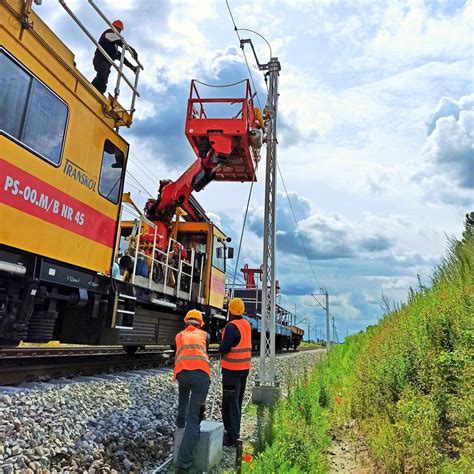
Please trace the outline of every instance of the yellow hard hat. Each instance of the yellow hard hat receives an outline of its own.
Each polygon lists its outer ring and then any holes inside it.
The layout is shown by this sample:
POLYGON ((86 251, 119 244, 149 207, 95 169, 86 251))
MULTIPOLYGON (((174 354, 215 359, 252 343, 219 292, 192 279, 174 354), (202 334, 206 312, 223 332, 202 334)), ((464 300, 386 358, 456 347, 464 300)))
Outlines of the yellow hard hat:
POLYGON ((233 298, 229 301, 229 305, 228 307, 231 314, 239 316, 244 314, 245 310, 245 306, 241 298, 233 298))
POLYGON ((195 309, 193 309, 188 311, 184 319, 185 322, 191 319, 195 320, 199 322, 201 327, 202 327, 204 323, 202 313, 199 311, 195 309))

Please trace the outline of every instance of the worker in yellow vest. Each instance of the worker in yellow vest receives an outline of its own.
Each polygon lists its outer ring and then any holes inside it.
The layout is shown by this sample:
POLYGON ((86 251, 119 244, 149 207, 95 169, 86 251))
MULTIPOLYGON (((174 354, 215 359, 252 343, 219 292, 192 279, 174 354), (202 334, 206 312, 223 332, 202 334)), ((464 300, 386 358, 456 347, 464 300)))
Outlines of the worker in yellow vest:
POLYGON ((199 438, 201 421, 203 417, 205 404, 210 382, 210 364, 207 352, 209 339, 208 333, 200 329, 203 325, 203 318, 200 311, 194 309, 188 311, 184 319, 185 329, 176 335, 176 351, 174 373, 174 378, 179 384, 179 398, 177 420, 177 428, 185 430, 179 450, 177 464, 178 472, 185 472, 192 467, 193 451, 199 438))
POLYGON ((252 340, 250 323, 243 316, 245 309, 243 301, 239 298, 232 298, 229 303, 229 314, 230 320, 225 327, 220 345, 223 390, 222 407, 222 416, 225 430, 223 442, 224 446, 235 446, 240 436, 240 427, 243 397, 245 392, 247 378, 251 365, 251 356, 252 340))

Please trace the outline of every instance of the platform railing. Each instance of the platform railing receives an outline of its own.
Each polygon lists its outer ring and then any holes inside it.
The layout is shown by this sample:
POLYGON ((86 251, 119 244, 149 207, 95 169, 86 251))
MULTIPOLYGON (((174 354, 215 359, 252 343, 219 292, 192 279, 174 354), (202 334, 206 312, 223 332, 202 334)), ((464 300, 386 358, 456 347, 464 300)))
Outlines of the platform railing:
POLYGON ((176 297, 179 291, 187 293, 187 299, 191 300, 192 284, 194 271, 195 253, 193 249, 186 249, 186 252, 190 252, 190 262, 184 260, 181 255, 181 251, 177 249, 177 253, 171 262, 170 257, 172 253, 172 249, 179 245, 179 249, 183 248, 181 244, 175 240, 170 238, 168 244, 166 252, 156 247, 156 242, 158 229, 156 225, 145 217, 141 216, 139 220, 137 218, 138 227, 138 231, 135 237, 136 239, 133 251, 134 257, 133 268, 131 278, 131 283, 143 286, 137 277, 147 278, 147 289, 154 289, 153 283, 158 283, 153 280, 153 274, 155 270, 161 269, 162 281, 164 293, 167 295, 170 288, 176 297), (145 251, 140 249, 140 242, 143 234, 141 231, 143 223, 151 229, 154 236, 151 255, 145 251), (137 273, 137 266, 140 258, 144 259, 146 263, 148 274, 146 277, 137 273), (189 280, 189 287, 187 291, 182 290, 182 285, 183 277, 189 280), (173 275, 174 285, 170 284, 170 275, 173 275))
MULTIPOLYGON (((188 102, 188 118, 193 119, 208 119, 205 109, 205 104, 227 103, 233 105, 241 102, 242 106, 240 112, 232 117, 220 117, 222 118, 237 119, 241 114, 242 116, 241 120, 246 122, 249 115, 249 105, 251 101, 251 94, 252 94, 249 80, 240 81, 246 83, 245 90, 245 97, 231 98, 213 97, 215 98, 202 98, 199 93, 196 84, 197 83, 207 86, 207 85, 193 79, 191 82, 189 99, 188 102), (200 106, 197 109, 196 106, 200 106)), ((238 84, 238 83, 227 86, 218 86, 221 87, 230 87, 238 84)))
POLYGON ((117 100, 120 94, 120 85, 122 80, 128 85, 132 92, 131 104, 129 109, 124 109, 124 111, 129 113, 131 122, 135 108, 136 98, 141 96, 138 90, 138 83, 140 71, 144 69, 143 66, 136 56, 135 52, 118 31, 111 22, 99 8, 93 0, 87 0, 92 7, 105 22, 118 36, 122 42, 123 45, 120 62, 118 66, 100 45, 93 35, 79 19, 67 4, 65 0, 58 0, 61 5, 85 34, 102 54, 107 62, 116 70, 118 75, 114 92, 114 99, 117 100), (128 51, 134 59, 137 65, 136 71, 134 73, 134 79, 133 84, 126 76, 123 71, 125 51, 128 51))

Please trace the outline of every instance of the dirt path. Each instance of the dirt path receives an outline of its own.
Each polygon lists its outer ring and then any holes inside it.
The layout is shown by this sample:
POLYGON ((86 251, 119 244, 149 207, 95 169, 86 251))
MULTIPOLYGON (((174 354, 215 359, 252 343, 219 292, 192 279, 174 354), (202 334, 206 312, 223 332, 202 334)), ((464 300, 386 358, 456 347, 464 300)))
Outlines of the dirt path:
POLYGON ((333 433, 333 442, 328 451, 328 471, 330 474, 339 473, 349 473, 364 474, 381 473, 386 472, 381 467, 377 466, 370 457, 368 448, 355 427, 348 427, 333 433))

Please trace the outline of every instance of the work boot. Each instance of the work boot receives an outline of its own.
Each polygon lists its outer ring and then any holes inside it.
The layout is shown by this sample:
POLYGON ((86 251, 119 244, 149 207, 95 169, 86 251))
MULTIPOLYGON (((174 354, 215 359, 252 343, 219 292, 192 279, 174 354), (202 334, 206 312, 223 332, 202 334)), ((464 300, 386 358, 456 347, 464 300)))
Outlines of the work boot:
POLYGON ((223 439, 223 446, 226 447, 236 447, 236 440, 231 439, 227 434, 228 433, 225 433, 223 439))

